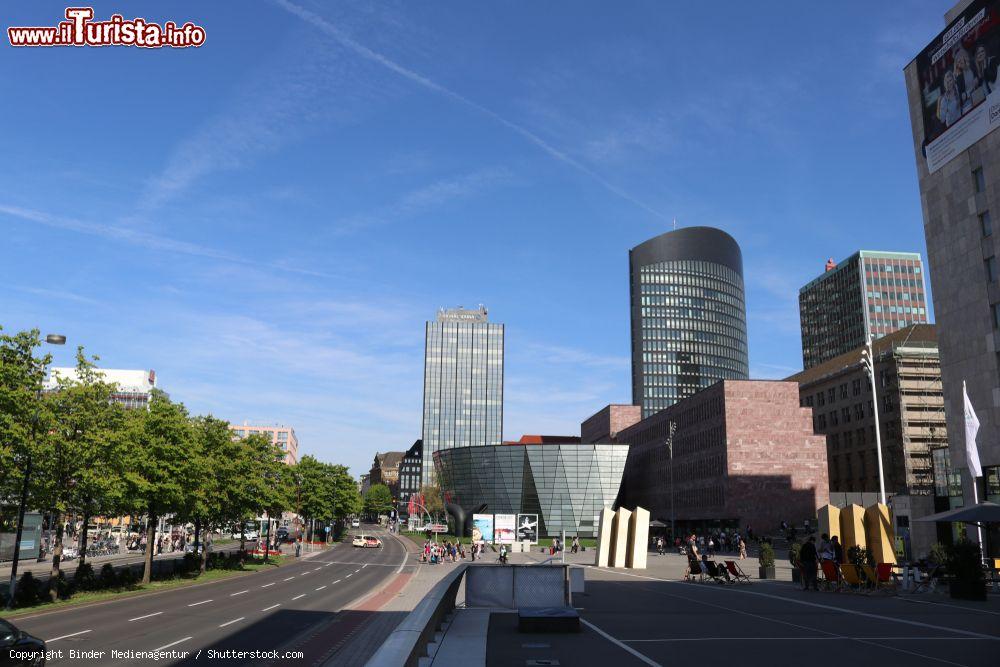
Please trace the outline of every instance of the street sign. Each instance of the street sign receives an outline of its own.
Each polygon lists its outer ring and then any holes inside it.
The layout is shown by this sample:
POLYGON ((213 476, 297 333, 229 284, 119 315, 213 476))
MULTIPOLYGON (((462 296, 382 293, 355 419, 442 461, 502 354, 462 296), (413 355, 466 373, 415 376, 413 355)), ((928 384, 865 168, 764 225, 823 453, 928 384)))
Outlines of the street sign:
POLYGON ((443 524, 437 523, 439 524, 431 524, 429 528, 429 532, 436 533, 446 533, 448 529, 447 524, 443 524))
POLYGON ((330 532, 330 526, 325 526, 325 532, 330 532))

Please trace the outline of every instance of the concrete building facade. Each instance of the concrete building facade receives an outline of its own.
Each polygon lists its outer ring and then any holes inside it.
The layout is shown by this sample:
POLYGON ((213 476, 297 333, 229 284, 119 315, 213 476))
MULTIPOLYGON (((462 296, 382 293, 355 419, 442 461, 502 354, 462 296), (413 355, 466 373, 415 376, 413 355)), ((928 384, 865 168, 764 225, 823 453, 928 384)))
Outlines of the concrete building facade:
POLYGON ((983 92, 996 83, 996 64, 1000 55, 1000 3, 995 0, 963 0, 946 13, 942 33, 904 69, 928 256, 928 264, 937 324, 944 398, 952 467, 962 475, 965 503, 972 503, 972 479, 967 467, 964 428, 963 381, 980 423, 977 444, 985 478, 979 482, 978 497, 1000 503, 1000 274, 997 267, 1000 244, 1000 140, 998 109, 1000 91, 983 92), (954 96, 956 62, 967 57, 977 66, 982 55, 987 65, 987 73, 972 80, 980 85, 969 90, 964 104, 954 106, 955 114, 941 116, 941 99, 954 96))
POLYGON ((705 389, 617 433, 616 441, 630 445, 617 506, 648 508, 654 518, 670 523, 672 495, 678 531, 714 528, 753 528, 759 535, 775 529, 782 520, 792 522, 814 517, 818 508, 828 502, 828 480, 825 437, 813 433, 812 410, 800 406, 798 385, 790 382, 725 380, 705 389), (668 444, 671 423, 675 424, 672 462, 668 444), (671 464, 674 488, 671 495, 671 464))
POLYGON ((369 474, 369 482, 371 486, 382 484, 388 487, 393 498, 399 498, 399 488, 400 468, 406 452, 386 452, 384 453, 376 453, 369 474))
POLYGON ((583 443, 614 442, 619 432, 633 425, 642 419, 642 410, 640 406, 630 405, 612 404, 605 407, 590 417, 581 424, 581 439, 583 443))
POLYGON ((839 263, 828 260, 824 273, 801 288, 799 296, 803 367, 808 369, 865 344, 869 337, 878 338, 914 323, 928 322, 922 261, 919 254, 861 250, 839 263))
MULTIPOLYGON (((97 369, 102 382, 116 384, 116 389, 112 396, 112 401, 120 404, 129 409, 147 409, 154 389, 158 388, 156 370, 103 369, 97 369)), ((74 381, 78 380, 76 369, 72 367, 54 367, 49 370, 49 374, 44 384, 44 391, 54 390, 58 387, 60 378, 74 381)))
POLYGON ((246 421, 242 425, 230 424, 229 429, 238 437, 245 437, 252 434, 260 434, 270 438, 271 442, 279 446, 283 453, 286 465, 295 465, 298 461, 298 450, 299 444, 293 427, 279 424, 269 425, 253 425, 246 421))
POLYGON ((665 233, 642 243, 629 251, 632 384, 632 403, 641 407, 643 417, 647 417, 721 380, 748 378, 748 362, 742 254, 736 241, 727 233, 711 227, 689 227, 665 233))
POLYGON ((462 309, 440 310, 435 321, 426 323, 423 414, 422 431, 423 453, 422 486, 434 482, 433 454, 437 451, 454 447, 500 445, 502 440, 503 407, 504 324, 489 322, 486 308, 481 306, 475 310, 462 309))
POLYGON ((408 513, 407 505, 411 497, 420 494, 423 457, 423 442, 418 438, 404 454, 402 461, 399 467, 399 493, 398 497, 402 511, 408 513))

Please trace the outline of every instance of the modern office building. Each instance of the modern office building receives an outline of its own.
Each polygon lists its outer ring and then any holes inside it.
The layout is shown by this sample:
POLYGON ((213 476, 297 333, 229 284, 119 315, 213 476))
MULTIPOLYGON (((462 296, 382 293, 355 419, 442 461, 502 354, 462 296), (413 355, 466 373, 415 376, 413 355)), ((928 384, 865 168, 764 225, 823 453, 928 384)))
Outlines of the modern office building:
POLYGON ((293 427, 278 424, 266 425, 253 425, 246 421, 242 425, 230 424, 229 428, 236 437, 245 437, 252 434, 261 434, 270 439, 272 443, 280 447, 284 455, 284 462, 288 465, 295 465, 298 460, 298 448, 299 444, 293 427))
POLYGON ((467 510, 486 503, 485 513, 538 514, 540 536, 560 536, 565 529, 566 536, 594 537, 598 531, 601 510, 612 506, 621 482, 628 446, 619 444, 581 444, 576 437, 527 436, 520 441, 494 446, 473 446, 438 450, 433 457, 438 477, 446 502, 457 504, 467 510))
POLYGON ((418 439, 413 444, 404 454, 399 470, 399 502, 403 512, 409 514, 408 505, 410 498, 420 493, 423 461, 423 445, 422 440, 418 439))
POLYGON ((433 483, 434 478, 433 455, 436 451, 457 447, 500 445, 502 440, 503 400, 504 324, 489 322, 486 308, 481 306, 475 310, 461 308, 438 311, 436 321, 426 323, 422 440, 424 451, 421 485, 433 483))
POLYGON ((630 405, 613 404, 604 407, 581 424, 581 439, 583 443, 615 442, 619 432, 639 422, 642 418, 642 410, 640 406, 630 405))
MULTIPOLYGON (((911 557, 926 557, 932 544, 940 539, 934 524, 914 521, 935 512, 950 509, 949 499, 935 500, 935 459, 947 455, 948 442, 935 325, 920 324, 907 327, 873 342, 875 365, 879 432, 881 439, 885 490, 892 506, 897 535, 902 537, 911 557)), ((812 408, 815 432, 826 437, 831 503, 840 507, 852 502, 866 506, 878 500, 879 485, 873 395, 867 368, 861 364, 863 347, 848 352, 786 379, 799 384, 800 401, 803 406, 812 408)))
MULTIPOLYGON (((1000 270, 997 258, 1000 253, 1000 178, 1000 106, 996 63, 1000 62, 1000 0, 963 0, 946 13, 944 30, 904 69, 923 216, 930 278, 933 294, 952 469, 962 475, 965 503, 973 503, 972 480, 967 464, 964 422, 963 382, 980 424, 977 441, 983 476, 979 483, 978 499, 1000 502, 1000 270)), ((993 545, 1000 549, 1000 535, 994 534, 993 545)))
MULTIPOLYGON (((97 369, 101 376, 101 381, 115 384, 116 388, 111 399, 129 409, 143 408, 148 408, 153 389, 157 387, 157 378, 155 370, 140 370, 106 369, 97 369)), ((44 384, 44 390, 49 391, 56 389, 60 378, 76 381, 78 377, 74 367, 56 367, 50 369, 49 375, 44 384)))
POLYGON ((799 294, 800 321, 804 370, 863 346, 869 337, 878 338, 913 324, 928 322, 922 261, 919 253, 884 252, 860 250, 838 264, 831 259, 827 261, 825 272, 801 288, 799 294))
POLYGON ((725 528, 752 528, 760 535, 777 529, 781 521, 796 522, 815 517, 817 509, 829 502, 825 437, 813 433, 812 411, 799 405, 798 385, 792 382, 723 380, 618 432, 616 442, 630 445, 617 506, 648 508, 652 517, 670 525, 672 504, 678 532, 725 528), (671 458, 670 433, 671 423, 674 429, 671 458))
POLYGON ((376 453, 369 474, 369 479, 372 486, 379 484, 387 486, 393 498, 398 500, 399 492, 399 483, 400 467, 406 452, 386 452, 384 453, 376 453))
POLYGON ((668 232, 644 242, 629 251, 632 372, 632 403, 641 407, 643 417, 647 417, 721 380, 748 378, 748 361, 742 255, 737 242, 725 232, 711 227, 690 227, 668 232))

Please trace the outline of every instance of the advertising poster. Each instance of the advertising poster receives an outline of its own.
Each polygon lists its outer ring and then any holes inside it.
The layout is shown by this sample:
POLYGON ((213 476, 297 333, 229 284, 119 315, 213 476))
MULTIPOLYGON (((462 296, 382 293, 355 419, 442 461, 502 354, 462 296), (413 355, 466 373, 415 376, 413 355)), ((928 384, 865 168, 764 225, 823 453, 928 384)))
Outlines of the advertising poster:
POLYGON ((536 545, 538 541, 538 514, 517 514, 516 540, 520 542, 526 541, 536 545))
POLYGON ((997 91, 997 73, 1000 62, 1000 0, 974 0, 965 11, 929 44, 915 59, 919 80, 924 131, 923 150, 929 171, 933 173, 954 157, 1000 125, 1000 95, 997 91))
POLYGON ((484 540, 487 542, 494 542, 494 518, 492 514, 473 514, 473 533, 472 537, 474 541, 484 540))
POLYGON ((496 542, 510 544, 515 541, 515 530, 517 515, 513 514, 494 514, 494 534, 496 542))

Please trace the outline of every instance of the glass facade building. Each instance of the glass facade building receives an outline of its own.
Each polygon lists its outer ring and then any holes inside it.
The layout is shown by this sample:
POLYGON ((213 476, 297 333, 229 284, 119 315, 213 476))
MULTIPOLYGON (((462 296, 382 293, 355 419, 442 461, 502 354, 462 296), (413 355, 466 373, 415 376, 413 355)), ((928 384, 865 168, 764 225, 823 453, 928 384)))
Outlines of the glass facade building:
POLYGON ((489 322, 486 308, 480 306, 477 310, 455 309, 439 311, 435 322, 426 323, 423 415, 422 428, 423 458, 421 486, 434 482, 433 454, 437 451, 457 447, 498 445, 502 442, 503 397, 504 324, 489 322))
POLYGON ((708 227, 690 227, 669 232, 649 240, 630 250, 630 277, 633 404, 641 406, 643 419, 721 380, 748 379, 748 361, 744 289, 741 251, 735 240, 723 231, 708 227))
POLYGON ((445 500, 469 509, 485 502, 485 513, 526 513, 539 515, 539 535, 558 536, 565 529, 567 536, 596 537, 601 509, 612 507, 618 493, 629 448, 628 444, 577 444, 542 444, 536 445, 506 444, 498 446, 443 449, 434 453, 434 462, 445 500))

